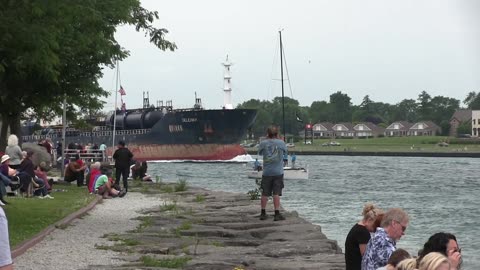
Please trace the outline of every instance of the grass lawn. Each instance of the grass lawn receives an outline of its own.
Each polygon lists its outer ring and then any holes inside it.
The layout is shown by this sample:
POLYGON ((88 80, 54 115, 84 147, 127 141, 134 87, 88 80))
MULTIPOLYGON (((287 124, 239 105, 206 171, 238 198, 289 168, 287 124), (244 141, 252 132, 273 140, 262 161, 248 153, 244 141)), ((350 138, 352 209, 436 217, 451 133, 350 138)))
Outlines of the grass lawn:
POLYGON ((8 220, 10 241, 11 248, 13 248, 23 241, 30 238, 50 225, 55 223, 70 214, 87 205, 94 200, 95 196, 89 194, 86 187, 78 187, 75 185, 66 186, 62 185, 57 185, 52 188, 66 190, 62 192, 55 191, 50 194, 56 199, 23 198, 19 196, 15 197, 7 197, 7 200, 10 204, 3 206, 8 220))

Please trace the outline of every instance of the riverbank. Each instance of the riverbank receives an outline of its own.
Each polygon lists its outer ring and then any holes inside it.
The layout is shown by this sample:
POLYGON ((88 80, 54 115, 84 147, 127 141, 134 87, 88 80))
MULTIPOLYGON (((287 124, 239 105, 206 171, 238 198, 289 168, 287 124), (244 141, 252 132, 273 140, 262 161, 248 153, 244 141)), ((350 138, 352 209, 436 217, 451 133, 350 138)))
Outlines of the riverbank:
MULTIPOLYGON (((306 150, 291 148, 289 148, 289 152, 298 155, 317 155, 322 156, 326 155, 331 156, 381 156, 404 157, 461 157, 476 158, 480 158, 480 152, 456 151, 446 152, 442 152, 420 151, 422 150, 416 151, 353 151, 350 149, 344 148, 340 148, 336 151, 309 150, 306 150)), ((252 149, 246 149, 247 153, 251 155, 257 155, 259 150, 252 149)))
MULTIPOLYGON (((128 269, 173 267, 187 269, 344 269, 344 257, 336 242, 328 239, 322 232, 320 226, 314 225, 300 217, 296 212, 285 212, 286 220, 274 222, 272 216, 266 221, 259 221, 259 201, 252 201, 246 194, 212 191, 200 188, 189 188, 185 191, 173 192, 184 188, 183 184, 160 184, 136 183, 126 197, 121 199, 106 200, 95 208, 90 214, 64 229, 53 233, 51 238, 17 259, 21 269, 28 269, 29 260, 34 261, 43 254, 47 254, 51 262, 75 261, 73 265, 57 265, 56 269, 128 269), (97 237, 94 242, 83 240, 78 241, 68 240, 68 245, 72 245, 71 250, 80 245, 78 250, 66 251, 61 238, 90 234, 88 227, 97 237), (136 227, 122 225, 124 219, 130 220, 131 205, 138 205, 137 200, 144 200, 141 213, 136 212, 136 227), (96 259, 90 260, 90 252, 96 253, 96 259), (99 239, 97 231, 102 232, 105 238, 99 239), (69 258, 57 257, 68 252, 69 258), (116 205, 117 209, 112 212, 111 205, 116 205), (79 258, 85 261, 78 265, 79 258), (51 244, 51 240, 59 242, 51 244)), ((46 267, 37 267, 35 269, 53 269, 46 267)), ((273 215, 273 210, 269 208, 268 213, 273 215)))

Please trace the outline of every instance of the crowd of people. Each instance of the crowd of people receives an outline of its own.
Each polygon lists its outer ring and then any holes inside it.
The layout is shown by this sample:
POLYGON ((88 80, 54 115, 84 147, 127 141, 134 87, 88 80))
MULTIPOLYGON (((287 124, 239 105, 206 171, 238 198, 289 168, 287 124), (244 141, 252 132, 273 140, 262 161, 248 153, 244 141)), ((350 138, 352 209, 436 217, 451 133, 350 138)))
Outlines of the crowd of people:
POLYGON ((393 208, 384 213, 382 209, 378 208, 372 204, 365 204, 362 214, 363 218, 352 227, 346 238, 345 245, 345 261, 347 270, 456 270, 460 269, 462 260, 461 253, 456 237, 452 234, 443 232, 433 234, 415 256, 410 255, 406 250, 396 248, 396 243, 406 232, 409 222, 409 217, 403 209, 397 208, 393 208))

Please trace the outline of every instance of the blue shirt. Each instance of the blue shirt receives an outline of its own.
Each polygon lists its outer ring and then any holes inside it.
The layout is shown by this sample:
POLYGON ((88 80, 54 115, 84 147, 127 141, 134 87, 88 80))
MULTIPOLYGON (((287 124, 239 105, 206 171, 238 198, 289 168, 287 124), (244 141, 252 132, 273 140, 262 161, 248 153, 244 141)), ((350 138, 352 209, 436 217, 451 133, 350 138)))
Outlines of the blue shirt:
POLYGON ((294 154, 292 155, 291 156, 291 160, 292 162, 296 161, 296 155, 294 154))
POLYGON ((386 265, 388 260, 395 249, 396 251, 396 242, 388 236, 384 229, 379 227, 374 235, 370 240, 367 245, 365 253, 362 260, 362 264, 361 269, 364 270, 376 270, 376 269, 386 265))
POLYGON ((287 148, 285 142, 279 139, 266 139, 259 143, 259 149, 258 154, 263 156, 263 176, 275 176, 283 174, 283 155, 288 153, 287 148))

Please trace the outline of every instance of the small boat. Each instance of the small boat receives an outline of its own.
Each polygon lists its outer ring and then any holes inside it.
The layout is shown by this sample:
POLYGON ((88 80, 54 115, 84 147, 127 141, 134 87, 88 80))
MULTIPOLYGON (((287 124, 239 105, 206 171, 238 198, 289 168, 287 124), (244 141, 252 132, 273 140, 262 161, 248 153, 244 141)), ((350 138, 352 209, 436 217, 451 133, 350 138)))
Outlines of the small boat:
MULTIPOLYGON (((284 180, 308 180, 309 178, 309 173, 307 168, 301 167, 284 167, 284 180)), ((258 179, 262 178, 262 171, 254 170, 253 171, 249 171, 247 174, 249 179, 250 178, 254 179, 258 179)))

